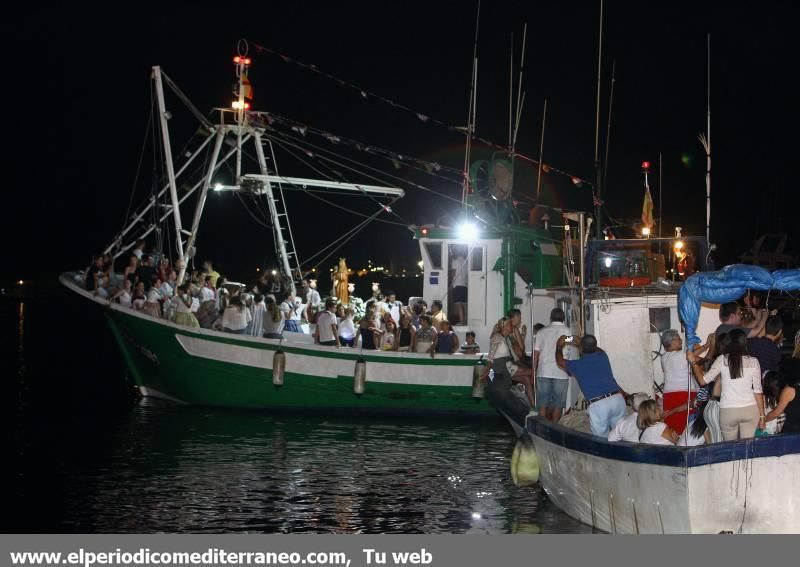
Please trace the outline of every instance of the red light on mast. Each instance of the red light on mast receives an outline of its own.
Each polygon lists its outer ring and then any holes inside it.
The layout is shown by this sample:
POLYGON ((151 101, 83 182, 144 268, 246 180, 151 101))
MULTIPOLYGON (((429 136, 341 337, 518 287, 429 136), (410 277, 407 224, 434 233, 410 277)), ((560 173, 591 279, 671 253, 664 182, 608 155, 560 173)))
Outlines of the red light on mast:
POLYGON ((643 161, 641 165, 642 165, 642 169, 646 171, 647 170, 649 170, 650 166, 650 162, 648 161, 643 161))

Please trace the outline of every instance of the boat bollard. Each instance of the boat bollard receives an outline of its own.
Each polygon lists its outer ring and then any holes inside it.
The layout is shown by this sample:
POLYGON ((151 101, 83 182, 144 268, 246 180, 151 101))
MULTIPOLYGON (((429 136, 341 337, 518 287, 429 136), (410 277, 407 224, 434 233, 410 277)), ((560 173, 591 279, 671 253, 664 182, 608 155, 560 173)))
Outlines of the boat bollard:
POLYGON ((539 464, 538 457, 531 439, 529 435, 525 435, 518 440, 513 451, 511 461, 511 468, 512 480, 516 486, 528 486, 538 482, 540 469, 539 464))
POLYGON ((284 384, 284 378, 286 362, 285 353, 280 349, 275 352, 273 359, 272 372, 272 381, 274 386, 279 387, 284 384))
POLYGON ((485 369, 486 362, 481 359, 473 368, 472 393, 472 397, 476 399, 483 399, 485 396, 485 386, 481 378, 485 369))
POLYGON ((356 362, 355 367, 353 389, 354 394, 361 395, 365 393, 366 375, 366 362, 363 358, 359 358, 356 362))

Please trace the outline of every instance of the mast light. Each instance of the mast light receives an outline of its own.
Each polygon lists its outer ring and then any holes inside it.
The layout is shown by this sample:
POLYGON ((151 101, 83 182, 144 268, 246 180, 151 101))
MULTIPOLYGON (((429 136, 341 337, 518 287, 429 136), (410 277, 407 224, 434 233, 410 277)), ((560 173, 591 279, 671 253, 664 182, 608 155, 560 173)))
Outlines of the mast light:
POLYGON ((641 165, 643 170, 646 171, 648 171, 650 167, 650 162, 648 161, 643 161, 641 165))

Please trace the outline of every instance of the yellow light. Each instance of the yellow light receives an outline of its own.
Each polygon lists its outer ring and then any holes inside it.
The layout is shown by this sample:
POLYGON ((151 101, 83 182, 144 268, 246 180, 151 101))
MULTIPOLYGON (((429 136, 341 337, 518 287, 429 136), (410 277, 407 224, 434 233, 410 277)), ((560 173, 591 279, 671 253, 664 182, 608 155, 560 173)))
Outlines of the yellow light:
POLYGON ((273 276, 277 275, 277 271, 276 270, 272 270, 271 272, 271 276, 272 274, 273 276))
POLYGON ((684 245, 683 241, 679 240, 674 243, 674 249, 677 250, 681 250, 684 246, 684 245))
POLYGON ((242 102, 238 101, 233 101, 232 106, 233 109, 239 110, 244 108, 244 106, 242 102))
POLYGON ((260 272, 260 268, 257 267, 256 270, 258 272, 260 272))
POLYGON ((18 280, 18 285, 24 285, 24 280, 18 280))
POLYGON ((651 233, 651 231, 649 227, 643 227, 642 230, 642 235, 645 236, 649 236, 651 233))

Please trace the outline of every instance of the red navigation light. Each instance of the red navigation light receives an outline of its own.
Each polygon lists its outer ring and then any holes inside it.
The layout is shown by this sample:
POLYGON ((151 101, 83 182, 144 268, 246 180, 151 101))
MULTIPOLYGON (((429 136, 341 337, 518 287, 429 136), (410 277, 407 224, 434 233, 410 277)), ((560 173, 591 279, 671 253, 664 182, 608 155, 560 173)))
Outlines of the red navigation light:
POLYGON ((237 64, 239 64, 241 60, 240 56, 236 56, 233 58, 233 62, 237 64))
POLYGON ((645 170, 649 170, 650 166, 650 162, 648 161, 643 161, 642 164, 642 169, 645 170))

